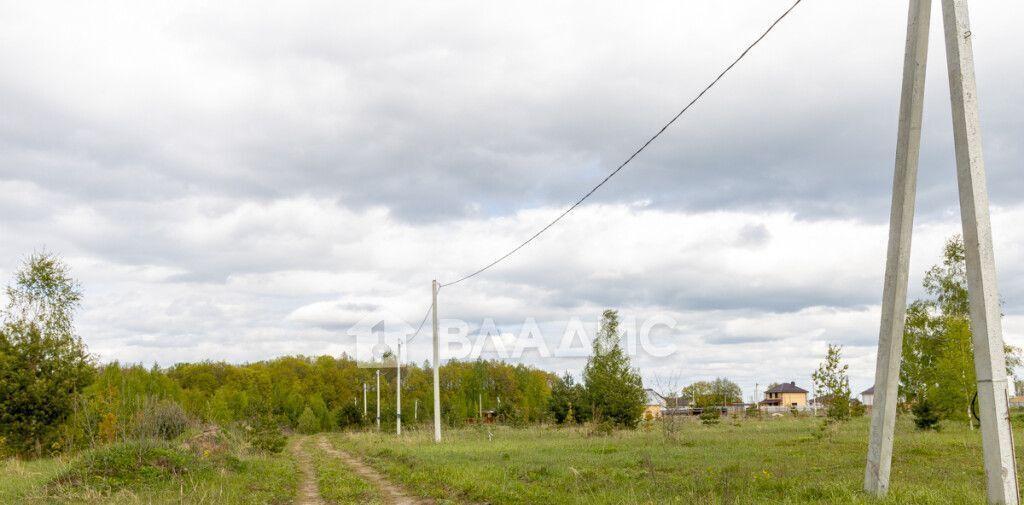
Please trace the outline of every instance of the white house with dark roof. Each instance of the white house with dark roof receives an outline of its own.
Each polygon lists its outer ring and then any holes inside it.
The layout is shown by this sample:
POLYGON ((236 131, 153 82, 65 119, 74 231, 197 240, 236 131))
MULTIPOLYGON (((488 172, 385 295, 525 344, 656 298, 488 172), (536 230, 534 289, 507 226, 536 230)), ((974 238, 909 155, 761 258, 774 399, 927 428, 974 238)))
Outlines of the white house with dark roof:
POLYGON ((869 407, 873 405, 874 386, 872 386, 860 394, 861 398, 861 401, 864 406, 869 407))

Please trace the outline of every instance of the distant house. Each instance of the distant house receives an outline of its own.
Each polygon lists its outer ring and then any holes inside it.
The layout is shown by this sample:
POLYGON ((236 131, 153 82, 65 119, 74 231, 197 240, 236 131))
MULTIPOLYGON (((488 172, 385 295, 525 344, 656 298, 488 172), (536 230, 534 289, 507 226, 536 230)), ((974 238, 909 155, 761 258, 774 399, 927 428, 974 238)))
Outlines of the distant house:
POLYGON ((687 396, 680 396, 674 393, 664 397, 665 407, 662 414, 666 416, 683 415, 691 415, 692 413, 693 403, 691 398, 687 396))
POLYGON ((692 398, 685 396, 677 396, 671 395, 663 398, 668 409, 683 408, 687 408, 692 406, 692 398))
POLYGON ((866 407, 870 407, 873 405, 874 385, 861 393, 861 400, 862 404, 866 407))
POLYGON ((765 393, 765 398, 759 404, 763 406, 774 407, 805 407, 808 403, 808 391, 796 386, 795 381, 787 383, 783 383, 769 389, 765 393))
POLYGON ((643 417, 645 419, 653 419, 662 417, 667 406, 666 399, 652 389, 644 389, 647 395, 647 399, 644 410, 643 417))

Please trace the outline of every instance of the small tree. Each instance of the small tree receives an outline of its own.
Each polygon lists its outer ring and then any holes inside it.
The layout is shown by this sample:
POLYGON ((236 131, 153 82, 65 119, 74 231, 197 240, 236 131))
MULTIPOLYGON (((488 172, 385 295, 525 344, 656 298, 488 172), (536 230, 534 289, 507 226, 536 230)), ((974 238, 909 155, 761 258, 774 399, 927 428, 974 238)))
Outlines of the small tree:
POLYGON ((916 427, 921 430, 938 430, 940 418, 938 412, 932 408, 931 402, 926 399, 921 399, 913 405, 912 410, 916 427))
POLYGON ((606 422, 622 427, 635 428, 640 421, 646 400, 646 396, 640 376, 631 366, 629 357, 624 353, 619 342, 620 336, 618 330, 618 312, 613 310, 606 310, 603 314, 601 328, 593 345, 593 356, 589 359, 584 371, 584 381, 595 421, 606 422))
POLYGON ((79 337, 73 331, 73 315, 81 299, 81 292, 65 264, 55 255, 43 253, 31 256, 16 274, 14 283, 7 287, 8 306, 2 313, 0 329, 0 439, 5 439, 8 450, 20 455, 41 455, 61 448, 60 428, 70 415, 80 392, 92 379, 94 372, 92 361, 79 337))
POLYGON ((280 453, 284 448, 287 442, 287 438, 282 432, 277 422, 269 415, 263 415, 255 420, 254 425, 247 433, 247 438, 254 450, 259 451, 273 453, 280 453))
POLYGON ((300 433, 307 434, 313 434, 319 432, 321 428, 320 423, 320 419, 308 405, 303 411, 297 421, 297 428, 300 433))
POLYGON ((716 408, 703 411, 699 417, 702 424, 707 425, 714 425, 720 423, 721 414, 720 410, 716 408))
POLYGON ((828 407, 827 414, 830 419, 843 420, 850 418, 850 395, 849 382, 847 374, 848 365, 841 363, 841 346, 829 344, 825 360, 812 375, 816 390, 820 396, 823 392, 827 399, 828 407))
MULTIPOLYGON (((968 289, 965 245, 960 236, 953 236, 944 244, 942 263, 932 266, 926 273, 923 284, 928 297, 915 301, 907 308, 903 342, 903 357, 901 363, 899 392, 901 400, 915 406, 927 401, 927 415, 935 414, 939 419, 973 422, 970 413, 970 403, 977 390, 974 363, 973 339, 970 326, 970 307, 968 289)), ((1004 344, 1007 376, 1011 375, 1021 362, 1020 349, 1004 344)))
POLYGON ((549 411, 552 415, 556 423, 572 423, 585 421, 585 419, 580 419, 579 412, 573 411, 573 405, 581 405, 584 401, 585 391, 581 385, 576 383, 573 377, 569 373, 565 373, 562 377, 556 377, 550 381, 551 385, 551 394, 549 398, 549 411), (570 412, 572 415, 570 419, 570 412))
POLYGON ((572 425, 577 422, 574 413, 573 407, 571 403, 569 403, 564 420, 564 423, 568 425, 572 425))

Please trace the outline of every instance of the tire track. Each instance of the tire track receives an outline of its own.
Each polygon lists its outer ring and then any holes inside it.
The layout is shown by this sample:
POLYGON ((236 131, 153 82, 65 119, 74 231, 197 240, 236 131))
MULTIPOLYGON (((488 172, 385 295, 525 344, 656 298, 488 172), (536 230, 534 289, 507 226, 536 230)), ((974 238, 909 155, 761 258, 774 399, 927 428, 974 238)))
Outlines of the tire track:
POLYGON ((400 487, 390 481, 381 474, 347 452, 334 448, 322 435, 318 440, 318 447, 327 454, 340 460, 350 467, 355 474, 377 487, 380 491, 386 503, 393 505, 434 505, 434 500, 412 497, 400 487))
POLYGON ((304 445, 306 438, 304 437, 295 441, 291 447, 291 451, 294 457, 299 473, 298 491, 294 505, 326 505, 320 494, 315 471, 312 464, 310 456, 306 451, 304 445))

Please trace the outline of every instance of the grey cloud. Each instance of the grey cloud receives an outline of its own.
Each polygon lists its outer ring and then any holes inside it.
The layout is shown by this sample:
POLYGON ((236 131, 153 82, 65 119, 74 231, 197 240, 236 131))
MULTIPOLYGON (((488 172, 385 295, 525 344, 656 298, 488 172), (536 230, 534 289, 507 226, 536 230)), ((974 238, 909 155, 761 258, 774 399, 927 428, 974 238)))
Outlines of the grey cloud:
MULTIPOLYGON (((502 215, 523 207, 566 204, 602 177, 675 110, 734 53, 732 42, 707 55, 665 49, 682 70, 589 40, 599 33, 581 19, 566 26, 570 47, 591 48, 607 59, 559 68, 508 40, 519 22, 539 39, 518 38, 522 47, 539 49, 553 35, 527 9, 503 21, 472 7, 459 14, 397 17, 390 8, 356 9, 339 4, 337 17, 351 28, 323 30, 314 13, 249 14, 232 23, 194 13, 177 18, 160 41, 176 48, 201 43, 211 48, 191 65, 225 63, 242 77, 235 93, 248 97, 222 109, 133 101, 104 98, 125 109, 102 119, 66 109, 44 94, 26 91, 16 78, 33 79, 32 74, 0 75, 0 98, 6 103, 0 176, 36 181, 77 199, 140 200, 187 197, 199 192, 265 200, 303 193, 332 198, 355 209, 382 204, 412 223, 478 215, 502 215)), ((866 57, 841 39, 853 31, 833 29, 817 48, 806 48, 803 39, 820 31, 816 17, 861 15, 838 5, 791 18, 727 80, 594 200, 600 202, 626 202, 647 197, 656 207, 676 209, 790 209, 804 216, 850 216, 879 221, 887 217, 904 9, 886 4, 866 57), (833 61, 812 60, 819 52, 835 54, 833 61)), ((1012 202, 1021 189, 1014 162, 1019 151, 1020 90, 993 69, 1010 77, 1022 73, 1012 51, 981 40, 978 46, 982 92, 994 203, 1012 202)), ((931 77, 919 216, 924 220, 956 204, 941 54, 935 55, 931 77)), ((159 70, 176 79, 192 78, 215 89, 233 90, 217 80, 231 75, 215 71, 180 76, 194 68, 184 65, 159 70)), ((977 9, 978 32, 1002 39, 1007 26, 992 18, 995 9, 977 9)), ((743 28, 763 25, 775 9, 765 5, 743 18, 743 28)), ((686 34, 667 31, 660 35, 679 44, 689 41, 686 34)), ((112 90, 127 86, 123 76, 110 76, 112 90)), ((612 19, 593 15, 587 22, 603 27, 612 19)), ((748 34, 736 28, 720 32, 741 40, 748 34)), ((635 32, 640 47, 650 43, 635 32)))

